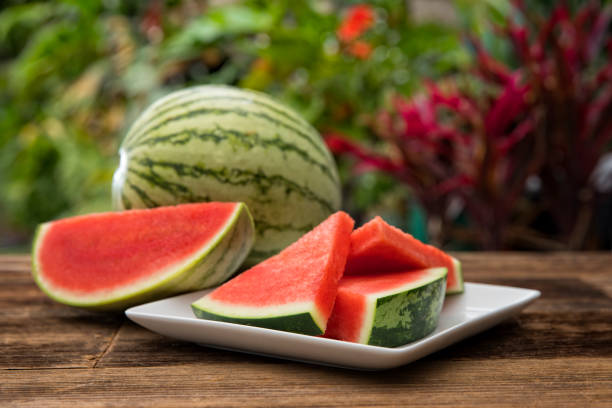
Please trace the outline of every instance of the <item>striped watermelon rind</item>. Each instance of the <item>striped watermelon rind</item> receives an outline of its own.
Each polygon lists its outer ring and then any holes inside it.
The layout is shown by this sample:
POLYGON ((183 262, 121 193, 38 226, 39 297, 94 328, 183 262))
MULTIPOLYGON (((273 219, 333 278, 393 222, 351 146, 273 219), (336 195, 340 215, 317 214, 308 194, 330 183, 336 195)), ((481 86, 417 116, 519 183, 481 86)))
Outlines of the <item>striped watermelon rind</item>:
POLYGON ((103 292, 96 295, 89 295, 70 293, 54 287, 46 281, 39 267, 38 256, 40 246, 44 244, 45 234, 51 223, 41 224, 36 230, 32 252, 32 273, 35 281, 41 290, 51 298, 61 303, 82 308, 105 311, 122 310, 132 306, 178 294, 184 292, 198 290, 217 285, 231 277, 247 257, 255 239, 253 219, 246 205, 238 202, 235 211, 218 234, 189 259, 171 267, 164 273, 153 279, 145 280, 133 285, 125 286, 111 293, 103 292))
POLYGON ((153 104, 137 119, 123 141, 120 150, 120 164, 113 179, 113 202, 116 209, 142 208, 202 201, 241 201, 247 204, 254 218, 257 239, 246 265, 252 265, 280 251, 340 208, 341 198, 339 177, 333 158, 317 131, 295 112, 262 93, 224 86, 199 86, 172 93, 153 104))
POLYGON ((195 315, 199 318, 247 325, 292 332, 310 335, 320 335, 324 333, 326 323, 313 302, 304 302, 266 307, 231 306, 227 304, 216 302, 206 296, 192 304, 192 309, 195 315))
POLYGON ((329 320, 325 337, 364 344, 386 347, 394 347, 401 346, 422 338, 434 331, 437 326, 445 296, 447 272, 446 266, 413 271, 393 272, 370 275, 348 275, 341 280, 331 316, 329 320))
POLYGON ((410 284, 405 287, 396 289, 390 293, 370 297, 368 305, 373 321, 360 341, 366 344, 387 347, 394 347, 406 344, 424 337, 434 331, 437 326, 445 296, 446 286, 447 268, 431 268, 428 272, 428 277, 418 282, 410 284))

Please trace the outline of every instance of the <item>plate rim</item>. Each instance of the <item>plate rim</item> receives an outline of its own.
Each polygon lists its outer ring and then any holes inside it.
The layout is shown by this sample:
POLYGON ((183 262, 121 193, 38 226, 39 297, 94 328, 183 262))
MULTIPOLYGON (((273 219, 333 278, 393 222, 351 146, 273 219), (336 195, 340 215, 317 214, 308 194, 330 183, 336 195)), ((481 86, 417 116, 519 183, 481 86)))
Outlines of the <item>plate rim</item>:
MULTIPOLYGON (((466 290, 470 287, 492 290, 516 291, 517 298, 508 304, 453 325, 439 332, 434 332, 424 338, 408 344, 391 348, 349 342, 326 338, 239 324, 202 319, 195 317, 187 317, 157 313, 146 312, 146 308, 151 308, 157 303, 164 303, 181 297, 192 296, 196 293, 204 294, 208 290, 186 293, 131 307, 125 311, 125 315, 133 322, 147 329, 168 337, 172 336, 147 327, 143 322, 152 321, 166 323, 171 325, 180 324, 210 328, 231 334, 245 333, 251 336, 262 337, 264 341, 272 338, 278 341, 300 344, 306 346, 321 347, 330 351, 341 351, 345 353, 358 353, 381 359, 378 364, 352 365, 336 364, 321 360, 303 359, 289 355, 260 352, 244 347, 233 347, 207 343, 191 339, 174 338, 204 346, 278 358, 282 359, 355 369, 369 370, 386 369, 404 365, 488 329, 518 313, 529 304, 541 296, 541 292, 535 289, 483 283, 465 282, 466 290)), ((449 298, 459 298, 465 294, 449 295, 449 298)))

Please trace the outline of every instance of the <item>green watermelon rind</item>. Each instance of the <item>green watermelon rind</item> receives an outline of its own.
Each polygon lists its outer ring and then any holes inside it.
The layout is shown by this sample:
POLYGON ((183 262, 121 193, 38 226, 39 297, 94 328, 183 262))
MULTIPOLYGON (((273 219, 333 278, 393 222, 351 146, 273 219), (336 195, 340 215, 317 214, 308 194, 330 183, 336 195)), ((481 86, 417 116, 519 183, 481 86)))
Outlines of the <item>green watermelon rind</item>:
POLYGON ((49 223, 41 224, 36 230, 32 252, 32 272, 34 280, 42 291, 51 298, 57 301, 68 305, 87 309, 105 311, 121 310, 139 304, 189 291, 194 291, 217 285, 230 278, 246 258, 254 242, 255 237, 253 219, 247 206, 243 203, 238 203, 234 212, 225 225, 210 241, 192 256, 185 261, 171 267, 159 276, 148 280, 143 280, 135 284, 123 286, 119 294, 89 296, 90 300, 85 300, 87 295, 72 294, 72 296, 61 295, 59 288, 53 288, 41 277, 37 254, 41 244, 44 240, 44 234, 49 223), (217 278, 213 281, 208 278, 211 272, 217 274, 217 278), (130 290, 130 287, 137 287, 137 290, 130 290))
POLYGON ((464 282, 461 262, 456 258, 451 256, 454 268, 455 284, 451 287, 452 286, 447 287, 446 294, 449 295, 453 295, 460 294, 464 292, 464 282))
POLYGON ((358 342, 370 345, 385 347, 397 347, 421 339, 435 330, 444 301, 446 288, 447 267, 429 268, 427 278, 381 293, 376 293, 368 295, 366 303, 366 319, 358 342))
POLYGON ((297 333, 311 335, 320 335, 324 332, 316 322, 311 313, 307 312, 295 314, 271 316, 258 318, 248 317, 231 317, 210 312, 195 305, 191 305, 194 313, 198 318, 223 322, 246 325, 270 329, 297 333))
POLYGON ((281 305, 259 306, 239 305, 216 301, 206 296, 191 304, 192 309, 197 318, 247 325, 311 335, 320 335, 324 333, 326 324, 313 301, 288 303, 281 305))

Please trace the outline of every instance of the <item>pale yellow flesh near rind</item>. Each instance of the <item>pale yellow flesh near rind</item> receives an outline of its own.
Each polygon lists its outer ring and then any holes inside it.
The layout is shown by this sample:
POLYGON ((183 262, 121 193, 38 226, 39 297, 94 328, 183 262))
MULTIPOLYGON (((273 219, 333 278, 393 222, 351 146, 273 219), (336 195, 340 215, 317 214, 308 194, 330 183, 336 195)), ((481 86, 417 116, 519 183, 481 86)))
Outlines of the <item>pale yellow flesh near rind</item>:
POLYGON ((456 273, 458 277, 458 281, 456 287, 446 291, 446 295, 451 295, 460 294, 464 292, 464 283, 461 263, 457 258, 453 257, 451 257, 456 273))
POLYGON ((254 229, 253 220, 247 207, 243 203, 239 203, 225 225, 215 237, 191 256, 181 260, 159 272, 153 277, 145 278, 137 282, 112 291, 105 291, 98 294, 77 294, 55 287, 40 274, 38 255, 40 246, 44 241, 45 234, 50 224, 42 224, 36 232, 32 254, 32 271, 34 279, 43 292, 56 301, 78 307, 101 310, 119 310, 134 305, 188 291, 203 289, 202 281, 206 282, 209 287, 220 283, 231 276, 246 257, 254 241, 254 229), (205 279, 210 270, 211 264, 208 259, 214 259, 217 252, 222 250, 232 238, 242 240, 241 247, 243 251, 230 256, 239 258, 231 264, 234 270, 227 270, 219 275, 220 282, 211 282, 205 279), (193 285, 185 285, 184 281, 192 280, 193 285), (232 234, 236 229, 242 232, 237 234, 232 234), (196 275, 200 279, 193 279, 196 275))

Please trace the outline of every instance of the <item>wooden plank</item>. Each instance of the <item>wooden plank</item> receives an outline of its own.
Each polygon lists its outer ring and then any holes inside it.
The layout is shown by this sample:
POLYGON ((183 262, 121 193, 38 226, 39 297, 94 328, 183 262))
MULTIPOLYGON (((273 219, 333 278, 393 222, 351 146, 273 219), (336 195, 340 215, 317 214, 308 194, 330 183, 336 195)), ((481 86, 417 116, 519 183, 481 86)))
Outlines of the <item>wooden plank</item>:
MULTIPOLYGON (((435 360, 460 359, 480 360, 501 359, 582 357, 612 358, 612 332, 610 325, 612 321, 612 309, 606 313, 566 313, 552 316, 546 313, 526 312, 489 330, 451 346, 433 355, 430 359, 435 360)), ((126 323, 119 331, 113 344, 97 364, 97 367, 150 367, 176 364, 197 365, 201 363, 214 364, 240 359, 251 364, 279 364, 281 360, 254 356, 204 347, 168 338, 140 328, 132 323, 126 323)))
POLYGON ((553 313, 573 312, 582 311, 586 312, 603 311, 609 311, 612 307, 612 300, 608 294, 598 286, 577 277, 568 278, 564 277, 551 279, 535 278, 509 278, 502 276, 491 276, 487 277, 483 277, 477 282, 484 283, 529 288, 541 291, 541 297, 534 302, 528 309, 541 312, 547 311, 553 313))
POLYGON ((28 254, 4 254, 0 255, 0 265, 3 263, 29 263, 30 261, 30 255, 28 254))
POLYGON ((30 258, 28 257, 21 260, 15 260, 7 259, 3 256, 0 256, 0 272, 8 271, 13 272, 17 271, 21 272, 30 273, 31 271, 31 265, 30 258))
POLYGON ((489 330, 407 366, 380 373, 363 373, 206 348, 157 335, 128 322, 120 315, 99 314, 63 306, 48 299, 32 282, 28 256, 0 258, 0 406, 65 406, 69 404, 99 406, 274 406, 404 406, 408 405, 431 406, 612 406, 612 301, 609 294, 612 281, 612 254, 573 254, 459 253, 468 280, 532 288, 542 290, 542 297, 520 315, 489 330))
POLYGON ((98 361, 96 367, 147 367, 173 365, 179 364, 184 365, 198 365, 203 363, 210 364, 218 364, 235 360, 249 361, 253 364, 275 364, 281 360, 277 360, 204 347, 170 338, 145 330, 133 323, 127 321, 117 333, 113 343, 108 349, 107 353, 98 361))
POLYGON ((25 273, 4 271, 0 276, 0 343, 2 347, 0 354, 0 368, 57 368, 92 367, 106 349, 121 324, 125 319, 121 314, 113 315, 91 312, 65 306, 57 303, 46 297, 35 285, 30 275, 25 273))
POLYGON ((223 407, 288 406, 292 407, 389 406, 450 406, 457 407, 481 405, 491 407, 547 406, 552 407, 606 407, 612 400, 612 368, 609 360, 590 358, 568 358, 564 359, 531 359, 472 361, 467 360, 437 361, 425 360, 402 368, 384 372, 359 372, 295 363, 261 365, 244 363, 238 359, 216 363, 198 363, 172 366, 57 370, 0 371, 1 390, 0 399, 12 407, 29 406, 68 406, 76 403, 82 406, 136 406, 177 407, 190 406, 223 407))
POLYGON ((600 252, 559 252, 541 253, 537 252, 529 253, 503 252, 496 253, 458 252, 454 254, 462 261, 465 273, 469 279, 476 281, 484 277, 491 277, 530 278, 541 277, 545 278, 591 276, 599 275, 612 276, 612 253, 600 252))

